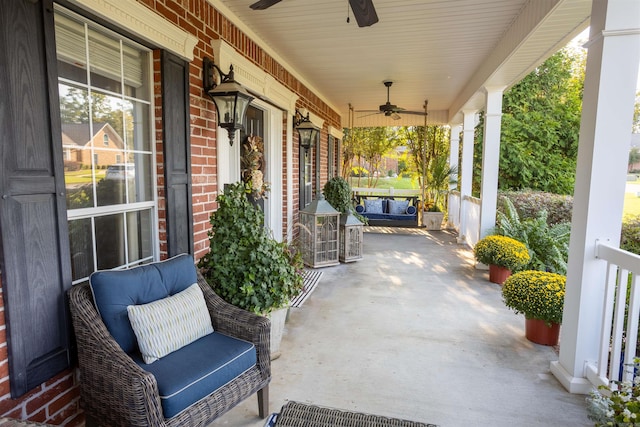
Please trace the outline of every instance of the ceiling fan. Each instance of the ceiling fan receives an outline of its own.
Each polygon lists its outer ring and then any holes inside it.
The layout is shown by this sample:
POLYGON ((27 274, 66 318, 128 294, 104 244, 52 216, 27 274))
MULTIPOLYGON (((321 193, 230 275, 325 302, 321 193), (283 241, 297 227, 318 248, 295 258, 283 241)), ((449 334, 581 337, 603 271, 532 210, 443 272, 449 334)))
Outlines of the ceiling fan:
POLYGON ((402 117, 397 113, 405 114, 425 116, 427 115, 426 108, 425 104, 425 111, 410 111, 390 103, 390 88, 394 81, 387 80, 383 82, 387 89, 387 102, 379 106, 379 110, 356 110, 356 112, 360 112, 376 114, 383 114, 387 117, 390 117, 395 120, 398 120, 402 117))
MULTIPOLYGON (((378 17, 375 9, 372 0, 348 0, 359 27, 363 27, 370 26, 378 22, 378 17)), ((278 3, 283 0, 260 0, 250 5, 250 8, 254 10, 264 10, 278 3)))

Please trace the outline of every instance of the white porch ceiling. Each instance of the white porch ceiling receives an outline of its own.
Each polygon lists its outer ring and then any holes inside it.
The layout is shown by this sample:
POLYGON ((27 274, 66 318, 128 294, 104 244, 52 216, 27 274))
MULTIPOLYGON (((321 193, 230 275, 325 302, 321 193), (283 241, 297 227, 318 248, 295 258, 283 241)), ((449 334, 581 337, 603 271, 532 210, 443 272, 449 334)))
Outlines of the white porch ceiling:
MULTIPOLYGON (((392 80, 390 102, 407 110, 422 111, 425 100, 429 102, 428 123, 460 123, 462 110, 482 108, 484 103, 483 86, 510 87, 588 26, 592 0, 373 0, 380 21, 370 27, 359 28, 348 6, 348 0, 284 0, 266 10, 254 11, 248 7, 257 0, 208 0, 231 19, 333 108, 341 113, 343 126, 349 127, 349 103, 356 110, 375 110, 388 99, 383 80, 392 80), (346 24, 347 12, 351 15, 351 22, 346 24)), ((424 118, 417 115, 400 114, 402 120, 392 120, 381 115, 355 112, 353 126, 374 126, 424 124, 424 118)))

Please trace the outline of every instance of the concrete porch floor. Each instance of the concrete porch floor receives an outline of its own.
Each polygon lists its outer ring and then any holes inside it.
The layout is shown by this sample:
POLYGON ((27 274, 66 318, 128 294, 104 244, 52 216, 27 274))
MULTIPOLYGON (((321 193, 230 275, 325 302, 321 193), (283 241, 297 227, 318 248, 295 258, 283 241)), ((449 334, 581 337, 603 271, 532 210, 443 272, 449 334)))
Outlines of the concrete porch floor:
MULTIPOLYGON (((585 396, 568 394, 550 373, 549 364, 558 357, 553 348, 530 343, 524 336, 524 318, 507 309, 501 299, 500 286, 488 282, 488 272, 475 269, 472 250, 457 244, 455 234, 448 231, 427 232, 419 229, 368 228, 364 236, 364 260, 322 269, 323 275, 317 287, 301 308, 291 309, 281 348, 281 356, 272 362, 272 381, 270 387, 270 412, 277 412, 289 400, 448 426, 593 426, 586 416, 585 396)), ((211 426, 264 426, 257 414, 257 399, 253 396, 214 422, 211 426)))

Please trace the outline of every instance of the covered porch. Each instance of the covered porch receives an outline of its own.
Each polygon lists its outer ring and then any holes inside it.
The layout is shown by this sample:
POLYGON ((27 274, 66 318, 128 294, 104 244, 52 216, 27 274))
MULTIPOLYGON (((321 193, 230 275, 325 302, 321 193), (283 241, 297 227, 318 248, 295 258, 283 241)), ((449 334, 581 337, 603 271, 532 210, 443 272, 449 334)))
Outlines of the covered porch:
MULTIPOLYGON (((271 363, 273 378, 270 389, 270 409, 276 413, 288 400, 449 426, 487 425, 498 426, 592 426, 586 415, 585 396, 567 392, 549 371, 549 364, 558 357, 556 349, 531 343, 524 336, 524 317, 508 310, 502 302, 500 286, 488 282, 488 272, 475 269, 473 253, 468 246, 457 243, 457 233, 450 231, 427 232, 417 229, 368 228, 364 241, 364 260, 322 269, 323 275, 315 290, 300 308, 291 309, 281 349, 282 355, 271 363)), ((218 426, 263 426, 265 422, 256 416, 254 399, 249 399, 212 424, 218 426)))
MULTIPOLYGON (((356 31, 335 18, 319 26, 317 17, 305 3, 272 2, 274 6, 258 13, 248 7, 252 1, 216 0, 222 9, 246 26, 246 31, 262 39, 311 82, 341 114, 345 127, 423 125, 428 104, 427 123, 451 126, 450 164, 459 170, 459 192, 453 193, 449 205, 449 219, 459 233, 458 241, 471 247, 495 225, 500 153, 500 145, 510 143, 501 139, 502 94, 585 29, 590 26, 587 56, 575 184, 573 217, 562 337, 565 345, 552 365, 554 376, 572 393, 587 393, 593 386, 606 381, 608 338, 611 320, 607 311, 613 304, 611 286, 605 291, 608 267, 597 256, 598 241, 617 249, 619 244, 630 133, 640 57, 640 5, 635 1, 579 0, 496 2, 470 1, 459 7, 433 2, 410 1, 398 3, 375 1, 379 13, 388 12, 387 21, 356 31), (484 115, 482 171, 473 170, 474 142, 479 113, 484 115), (384 99, 382 80, 395 82, 386 99, 409 111, 388 114, 381 105, 379 110, 358 110, 381 104, 384 99), (479 198, 472 194, 473 175, 480 175, 481 187, 479 198)), ((639 261, 631 259, 627 270, 638 271, 639 261)))

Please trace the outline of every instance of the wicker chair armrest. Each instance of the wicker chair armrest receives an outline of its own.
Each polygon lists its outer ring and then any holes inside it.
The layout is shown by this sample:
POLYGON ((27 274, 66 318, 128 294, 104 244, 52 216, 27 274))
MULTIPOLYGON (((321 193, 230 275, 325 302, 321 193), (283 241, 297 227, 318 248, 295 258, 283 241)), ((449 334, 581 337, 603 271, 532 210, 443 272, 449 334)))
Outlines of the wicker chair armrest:
POLYGON ((242 309, 228 303, 215 293, 202 274, 198 272, 198 283, 203 292, 211 317, 214 330, 252 343, 255 345, 257 353, 257 364, 260 369, 264 379, 270 378, 270 339, 271 323, 268 318, 242 309))
POLYGON ((108 331, 93 303, 93 297, 89 285, 85 283, 73 287, 69 292, 70 309, 77 342, 82 392, 85 408, 91 416, 98 417, 117 425, 162 425, 164 422, 157 384, 154 376, 145 371, 126 354, 108 331), (119 399, 112 399, 117 395, 119 399))

